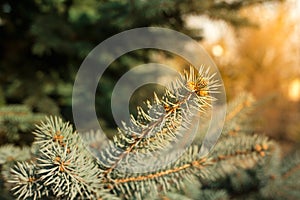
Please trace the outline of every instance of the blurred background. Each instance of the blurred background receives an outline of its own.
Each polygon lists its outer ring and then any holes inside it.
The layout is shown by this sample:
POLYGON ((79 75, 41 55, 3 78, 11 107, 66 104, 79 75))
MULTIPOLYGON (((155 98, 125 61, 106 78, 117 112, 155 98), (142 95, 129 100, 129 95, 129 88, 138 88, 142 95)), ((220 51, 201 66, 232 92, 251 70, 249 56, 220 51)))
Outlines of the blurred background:
MULTIPOLYGON (((33 113, 39 113, 62 116, 65 120, 72 121, 72 89, 76 74, 83 60, 94 47, 104 40, 113 35, 132 28, 152 26, 170 28, 188 35, 202 44, 218 66, 225 83, 228 101, 232 100, 242 92, 249 92, 261 103, 259 108, 255 110, 255 117, 259 118, 259 132, 266 134, 279 141, 285 146, 289 146, 300 143, 300 6, 300 0, 154 0, 150 1, 142 0, 32 0, 13 1, 0 0, 0 109, 15 104, 24 106, 33 113)), ((116 126, 110 110, 110 98, 115 83, 124 73, 135 66, 153 61, 166 63, 178 68, 182 68, 189 65, 183 59, 166 53, 154 50, 139 50, 125 55, 117 59, 108 69, 99 82, 95 104, 99 121, 109 130, 113 130, 116 126)), ((153 87, 148 87, 137 91, 130 106, 134 113, 134 107, 151 95, 153 87)), ((4 133, 4 125, 0 123, 0 134, 4 133)), ((2 111, 2 115, 7 115, 10 111, 2 111)))

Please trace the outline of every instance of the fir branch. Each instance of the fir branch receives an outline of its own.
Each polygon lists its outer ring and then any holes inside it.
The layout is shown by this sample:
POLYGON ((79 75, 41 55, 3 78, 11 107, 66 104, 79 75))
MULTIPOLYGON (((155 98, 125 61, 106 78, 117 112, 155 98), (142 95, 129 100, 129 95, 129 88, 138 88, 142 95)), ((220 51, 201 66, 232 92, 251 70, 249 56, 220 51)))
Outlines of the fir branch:
MULTIPOLYGON (((35 139, 33 148, 37 149, 31 162, 19 162, 11 169, 12 177, 10 182, 15 184, 12 190, 19 199, 34 199, 49 198, 72 199, 115 199, 119 197, 123 199, 144 199, 149 197, 179 199, 184 197, 178 191, 183 192, 188 184, 187 181, 197 181, 194 197, 185 194, 184 198, 222 199, 229 199, 234 191, 243 190, 250 193, 251 198, 282 199, 286 197, 291 199, 299 197, 299 154, 295 154, 292 158, 283 161, 282 170, 279 170, 280 157, 277 144, 271 141, 267 137, 247 134, 229 134, 233 129, 244 123, 242 117, 249 112, 251 99, 247 95, 233 103, 227 118, 229 124, 213 150, 206 157, 201 157, 199 153, 202 145, 201 140, 186 149, 184 153, 179 155, 177 151, 171 152, 163 158, 167 163, 178 155, 178 159, 165 166, 155 167, 151 170, 136 173, 132 170, 125 171, 130 167, 134 167, 131 162, 135 159, 141 163, 150 155, 155 155, 155 151, 168 149, 170 144, 176 143, 176 139, 184 139, 194 119, 199 117, 201 112, 207 112, 210 104, 214 99, 210 92, 217 92, 218 84, 207 71, 195 74, 193 71, 183 76, 168 90, 162 98, 155 97, 152 103, 148 102, 148 112, 140 109, 137 119, 132 118, 130 126, 124 124, 118 135, 114 137, 114 141, 103 141, 104 136, 95 132, 91 132, 85 136, 89 144, 84 144, 76 131, 74 132, 72 126, 55 117, 47 118, 45 122, 40 123, 34 133, 35 139), (94 157, 87 149, 88 145, 97 151, 98 158, 94 157), (126 155, 130 153, 136 153, 137 157, 132 158, 126 155), (230 182, 230 187, 226 181, 230 182)), ((159 162, 161 158, 153 157, 152 162, 159 162)), ((3 160, 7 160, 7 156, 3 156, 3 160)), ((145 170, 149 166, 145 162, 145 170)), ((246 132, 242 129, 240 133, 246 132)))
POLYGON ((0 165, 1 165, 12 162, 19 161, 23 161, 27 160, 31 158, 30 152, 30 148, 28 147, 18 147, 14 145, 8 144, 7 144, 0 147, 0 165))
POLYGON ((214 164, 214 170, 213 176, 210 176, 205 182, 210 179, 213 181, 217 178, 220 178, 229 175, 238 169, 250 169, 256 166, 262 165, 266 158, 267 157, 272 155, 276 148, 274 142, 271 141, 266 137, 256 135, 252 136, 244 135, 240 135, 238 136, 225 138, 219 141, 209 156, 214 164))
MULTIPOLYGON (((215 200, 225 200, 229 199, 228 195, 226 191, 226 190, 219 189, 221 190, 206 189, 202 188, 202 187, 201 183, 197 180, 197 176, 192 179, 186 180, 185 179, 183 187, 180 190, 172 189, 166 193, 165 194, 161 194, 156 198, 161 200, 170 199, 174 200, 177 199, 188 199, 215 200)), ((146 197, 146 199, 152 199, 150 198, 146 197)))
POLYGON ((241 111, 251 106, 252 103, 253 105, 253 99, 251 95, 247 94, 243 93, 245 94, 242 94, 237 98, 239 102, 235 102, 231 103, 230 107, 232 108, 230 110, 226 117, 226 121, 230 121, 239 114, 240 114, 241 111), (235 104, 237 105, 232 105, 235 104))
POLYGON ((227 137, 228 135, 233 136, 238 134, 239 133, 247 133, 251 132, 252 133, 254 132, 251 119, 248 117, 253 110, 256 104, 254 99, 252 95, 248 93, 241 93, 240 95, 236 97, 236 99, 229 103, 227 111, 227 114, 221 137, 227 137))
POLYGON ((291 177, 292 176, 297 173, 300 174, 300 151, 297 151, 293 153, 293 155, 287 157, 283 162, 283 166, 281 170, 282 176, 285 179, 287 179, 291 177))
MULTIPOLYGON (((31 158, 31 151, 30 147, 19 147, 14 145, 8 144, 7 144, 0 147, 0 161, 1 173, 0 182, 1 184, 2 180, 8 180, 12 179, 11 173, 10 172, 10 168, 14 166, 17 162, 22 161, 29 161, 31 158)), ((12 187, 12 184, 7 182, 4 182, 3 188, 8 189, 12 187)))
POLYGON ((109 162, 103 162, 104 174, 108 175, 110 173, 121 163, 123 168, 126 163, 122 163, 131 152, 149 154, 153 156, 153 152, 159 150, 166 150, 170 144, 183 135, 182 132, 187 131, 191 125, 193 118, 198 117, 198 112, 207 112, 207 110, 211 105, 211 101, 215 100, 211 94, 218 92, 219 85, 217 80, 213 80, 215 74, 210 75, 208 70, 204 71, 204 67, 197 72, 191 67, 189 73, 185 72, 178 80, 171 85, 170 89, 167 90, 160 101, 155 94, 153 104, 148 103, 149 110, 147 112, 138 107, 137 119, 131 117, 131 123, 128 127, 125 123, 122 129, 119 129, 118 135, 114 137, 114 143, 110 143, 110 149, 103 152, 103 156, 99 159, 100 161, 107 160, 107 156, 110 156, 109 162), (180 128, 180 131, 176 131, 180 128))
MULTIPOLYGON (((249 116, 255 108, 256 103, 252 95, 248 93, 241 93, 232 101, 228 103, 227 108, 227 112, 223 129, 220 138, 225 138, 229 136, 235 136, 239 134, 252 133, 254 132, 253 127, 253 120, 249 116)), ((210 125, 210 121, 211 115, 204 115, 202 122, 200 125, 199 131, 196 135, 193 143, 196 144, 201 145, 204 138, 207 133, 208 128, 210 125)), ((211 132, 215 132, 215 130, 211 132)))
MULTIPOLYGON (((24 133, 30 133, 34 128, 34 124, 38 124, 37 123, 44 118, 44 115, 39 113, 32 113, 30 109, 26 106, 22 105, 7 105, 9 106, 0 107, 0 136, 5 137, 1 139, 3 139, 7 140, 9 142, 15 142, 19 140, 24 136, 25 136, 24 133)), ((19 141, 22 142, 24 141, 19 141)))
POLYGON ((199 158, 199 146, 190 146, 181 158, 163 169, 158 170, 154 172, 144 173, 133 173, 123 174, 123 178, 119 178, 113 179, 110 185, 113 191, 113 192, 117 194, 121 192, 124 196, 124 198, 132 198, 133 195, 140 200, 145 194, 150 192, 156 194, 167 191, 171 188, 174 187, 178 189, 182 186, 184 180, 190 178, 194 175, 203 176, 207 176, 207 172, 206 168, 212 164, 207 158, 199 158))
POLYGON ((38 128, 33 132, 35 136, 35 141, 34 143, 42 147, 42 148, 52 144, 58 144, 62 146, 63 147, 68 141, 68 143, 73 142, 77 139, 77 137, 73 137, 73 127, 68 123, 63 123, 63 121, 61 118, 53 117, 48 118, 48 116, 45 121, 46 122, 41 122, 41 124, 36 126, 38 128))
POLYGON ((299 179, 300 175, 300 155, 298 150, 291 155, 287 156, 281 163, 281 165, 276 174, 274 172, 267 177, 267 181, 264 186, 260 190, 260 194, 265 198, 278 200, 285 199, 289 199, 294 200, 299 199, 300 193, 300 183, 299 179))
POLYGON ((30 110, 28 107, 21 105, 8 105, 10 106, 1 107, 0 110, 0 115, 1 117, 6 116, 20 116, 29 115, 31 111, 30 110))
POLYGON ((87 150, 81 141, 77 132, 73 132, 73 128, 68 123, 64 123, 61 119, 54 117, 46 118, 46 121, 40 124, 34 134, 36 137, 35 145, 39 146, 39 151, 36 153, 34 162, 31 165, 22 163, 17 165, 12 169, 13 183, 17 183, 17 186, 12 189, 16 195, 19 195, 19 198, 29 199, 30 198, 42 198, 46 196, 52 196, 63 199, 94 199, 98 198, 109 199, 115 199, 115 197, 109 194, 103 186, 101 179, 102 170, 99 169, 97 164, 92 156, 87 150), (33 188, 40 193, 32 192, 33 188))
POLYGON ((178 190, 185 179, 191 176, 197 176, 203 184, 223 178, 233 173, 238 169, 246 170, 263 164, 263 162, 268 155, 272 154, 274 143, 269 141, 266 137, 252 136, 237 136, 239 137, 229 138, 217 144, 213 152, 210 153, 208 157, 199 158, 198 146, 193 146, 189 148, 185 154, 183 154, 177 162, 153 173, 145 173, 141 175, 136 173, 123 175, 121 179, 115 178, 110 184, 110 186, 116 194, 120 193, 125 194, 124 197, 129 198, 135 195, 138 199, 148 192, 159 193, 168 191, 171 187, 175 186, 178 190), (231 145, 231 149, 227 147, 231 145))
POLYGON ((13 192, 14 190, 14 195, 19 197, 16 199, 30 199, 28 198, 36 199, 40 198, 45 195, 47 196, 48 195, 48 191, 43 189, 45 188, 37 181, 37 174, 35 170, 35 165, 32 163, 23 162, 21 163, 19 162, 11 171, 14 175, 12 180, 10 180, 10 182, 16 184, 12 189, 13 192))

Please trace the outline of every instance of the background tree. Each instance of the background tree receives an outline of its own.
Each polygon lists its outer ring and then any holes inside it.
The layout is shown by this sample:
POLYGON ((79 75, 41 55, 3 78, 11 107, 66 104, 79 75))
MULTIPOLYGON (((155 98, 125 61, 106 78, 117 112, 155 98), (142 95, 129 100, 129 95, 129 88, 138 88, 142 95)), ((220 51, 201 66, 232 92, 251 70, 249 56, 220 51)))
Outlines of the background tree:
POLYGON ((299 128, 298 123, 299 119, 300 91, 299 87, 300 73, 300 63, 298 58, 300 54, 299 19, 300 19, 298 1, 289 1, 283 4, 273 3, 267 5, 258 5, 245 8, 240 11, 241 15, 248 17, 250 20, 255 18, 256 25, 242 28, 234 32, 231 28, 223 24, 219 25, 220 29, 221 35, 216 41, 209 43, 204 41, 205 45, 210 51, 216 62, 223 76, 227 90, 228 97, 231 98, 243 91, 250 91, 257 99, 261 99, 264 103, 257 114, 260 118, 261 131, 266 133, 271 136, 287 143, 299 142, 299 128), (216 55, 214 51, 217 48, 221 48, 221 55, 216 55), (261 15, 259 19, 256 18, 257 15, 261 15))
MULTIPOLYGON (((68 120, 72 121, 71 110, 71 95, 74 78, 82 61, 93 48, 102 41, 119 32, 133 28, 149 26, 167 27, 187 34, 198 39, 202 39, 201 30, 193 30, 187 27, 185 19, 187 15, 205 15, 213 19, 223 20, 236 27, 250 24, 247 18, 239 15, 238 10, 253 4, 263 3, 267 1, 255 0, 220 1, 214 0, 191 0, 185 1, 177 0, 173 1, 169 0, 145 1, 140 0, 126 1, 103 1, 89 0, 85 1, 75 0, 36 0, 25 0, 20 2, 12 1, 1 1, 0 6, 0 91, 2 104, 20 103, 28 105, 35 111, 64 116, 68 120)), ((96 103, 99 117, 105 120, 111 126, 115 126, 110 111, 107 106, 101 106, 109 104, 110 96, 114 83, 125 71, 139 63, 143 63, 149 60, 149 51, 141 51, 129 54, 118 59, 109 69, 100 82, 104 86, 98 89, 96 103)))
MULTIPOLYGON (((47 114, 60 115, 72 123, 71 106, 71 97, 73 82, 77 71, 82 61, 93 48, 102 41, 115 34, 128 29, 147 26, 167 27, 187 34, 200 41, 206 41, 203 29, 188 27, 187 19, 191 16, 204 16, 214 21, 226 23, 239 42, 232 59, 225 63, 220 59, 218 63, 227 82, 230 99, 244 89, 253 90, 256 96, 260 97, 264 92, 277 86, 276 82, 270 83, 264 82, 266 76, 279 80, 276 74, 284 72, 284 66, 290 63, 279 59, 279 55, 288 56, 286 52, 275 51, 275 56, 268 57, 269 50, 283 45, 283 38, 289 34, 290 26, 284 23, 284 12, 268 24, 260 25, 262 19, 250 18, 262 13, 264 9, 257 11, 258 5, 266 6, 269 0, 237 0, 233 1, 207 0, 156 0, 152 1, 134 0, 130 1, 114 0, 85 0, 24 0, 19 2, 7 1, 0 1, 0 76, 0 132, 7 142, 13 142, 19 145, 30 144, 33 138, 23 141, 23 135, 32 132, 34 121, 40 118, 39 112, 47 114), (15 107, 7 106, 11 104, 26 104, 20 108, 26 111, 28 118, 17 118, 13 115, 7 121, 1 114, 13 111, 15 107), (265 89, 254 91, 253 82, 262 84, 265 89), (272 32, 277 33, 280 29, 287 32, 272 35, 273 40, 264 40, 272 32), (231 81, 236 79, 245 80, 245 82, 231 81), (262 74, 254 77, 255 72, 262 74), (9 140, 10 135, 17 136, 9 140), (273 23, 281 20, 282 24, 273 23), (271 67, 277 70, 270 72, 271 67)), ((218 179, 211 180, 209 175, 195 182, 196 188, 184 188, 180 191, 174 190, 160 197, 175 199, 204 197, 208 199, 229 198, 254 198, 262 197, 266 199, 290 197, 299 197, 298 190, 289 190, 298 183, 299 155, 286 160, 280 159, 279 146, 271 141, 267 147, 262 145, 268 139, 245 134, 257 131, 253 124, 249 125, 249 116, 244 122, 239 114, 224 128, 224 135, 216 150, 208 157, 216 162, 210 169, 220 169, 243 164, 242 169, 234 170, 229 173, 220 173, 218 179), (244 152, 249 153, 253 166, 243 160, 244 152), (234 146, 234 152, 230 152, 229 146, 234 146), (285 190, 275 190, 282 187, 285 190), (246 120, 246 127, 242 126, 246 120)), ((99 118, 110 128, 115 126, 108 106, 112 89, 115 83, 124 72, 139 64, 146 63, 155 56, 165 60, 168 55, 150 50, 143 50, 130 53, 116 60, 105 73, 100 82, 101 86, 97 90, 96 106, 99 118)), ((0 162, 2 173, 0 181, 2 199, 10 198, 6 189, 2 187, 10 177, 9 169, 17 161, 36 159, 43 154, 43 162, 48 162, 49 166, 56 167, 60 160, 46 157, 53 153, 51 144, 46 153, 37 151, 36 146, 19 148, 11 145, 5 145, 0 147, 0 162)), ((75 151, 70 155, 77 157, 85 170, 90 168, 86 168, 86 163, 93 163, 91 172, 98 171, 95 161, 84 152, 75 151)), ((282 127, 280 123, 278 127, 271 130, 285 133, 288 129, 295 133, 299 132, 299 126, 282 127)), ((15 177, 20 176, 18 169, 26 168, 31 173, 35 166, 24 162, 15 168, 15 177)), ((72 145, 77 142, 77 135, 72 139, 69 125, 68 131, 63 133, 66 140, 72 145)), ((86 180, 93 180, 92 187, 98 187, 94 174, 86 173, 86 180)), ((61 151, 60 147, 66 147, 51 137, 49 141, 59 145, 56 150, 61 151)), ((290 104, 288 99, 283 100, 294 109, 298 109, 299 103, 290 104)), ((233 102, 232 109, 241 107, 238 102, 233 102)), ((39 163, 38 169, 44 171, 43 164, 39 163)), ((280 112, 272 108, 271 115, 280 112)), ((121 183, 120 190, 129 185, 121 183)), ((108 192, 122 193, 116 189, 108 192)), ((131 190, 126 190, 126 195, 130 195, 131 190)), ((274 92, 284 91, 285 87, 274 92)), ((225 38, 220 44, 228 42, 225 38)), ((61 120, 58 125, 65 126, 61 120)), ((41 131, 40 136, 47 133, 41 131)), ((241 103, 243 107, 248 103, 241 103)), ((290 106, 283 106, 284 110, 290 106)), ((288 118, 281 116, 283 120, 288 118)), ((241 97, 236 101, 244 99, 241 97)))

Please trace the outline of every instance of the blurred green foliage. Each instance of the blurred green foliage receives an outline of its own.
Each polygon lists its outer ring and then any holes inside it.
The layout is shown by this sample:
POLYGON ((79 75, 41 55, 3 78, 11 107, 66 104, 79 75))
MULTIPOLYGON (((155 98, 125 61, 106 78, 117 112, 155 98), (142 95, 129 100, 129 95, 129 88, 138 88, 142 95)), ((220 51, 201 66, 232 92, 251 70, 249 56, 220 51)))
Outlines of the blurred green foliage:
POLYGON ((30 133, 32 132, 35 127, 35 125, 45 118, 45 115, 37 113, 32 113, 30 109, 26 106, 22 105, 10 105, 8 106, 0 107, 0 145, 7 143, 13 143, 21 145, 27 145, 32 143, 33 137, 30 133))
MULTIPOLYGON (((193 30, 186 27, 185 17, 189 15, 206 15, 214 19, 224 20, 236 27, 251 24, 248 20, 239 16, 237 11, 246 6, 267 1, 257 0, 244 0, 228 1, 206 0, 154 0, 150 1, 138 0, 127 1, 123 0, 34 0, 8 1, 0 2, 0 104, 25 104, 35 111, 56 115, 60 115, 72 122, 71 105, 71 98, 73 82, 77 71, 82 61, 95 46, 109 37, 122 31, 139 27, 152 26, 167 27, 187 34, 201 40, 201 30, 193 30)), ((96 106, 98 116, 106 121, 110 126, 114 123, 110 111, 110 106, 102 106, 110 104, 110 94, 117 79, 131 67, 139 63, 146 63, 149 59, 147 50, 139 52, 134 52, 122 57, 112 64, 101 81, 106 85, 98 88, 96 106)))

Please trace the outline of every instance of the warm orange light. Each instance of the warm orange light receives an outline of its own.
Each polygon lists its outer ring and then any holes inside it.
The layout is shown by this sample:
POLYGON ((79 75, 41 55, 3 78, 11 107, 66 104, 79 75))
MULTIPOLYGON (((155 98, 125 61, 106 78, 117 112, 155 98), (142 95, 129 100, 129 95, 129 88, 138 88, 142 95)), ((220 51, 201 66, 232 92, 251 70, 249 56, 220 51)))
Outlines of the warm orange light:
POLYGON ((298 78, 299 79, 295 79, 289 84, 288 93, 289 99, 293 101, 299 101, 300 99, 300 79, 298 78))
POLYGON ((222 46, 220 45, 214 45, 212 48, 212 54, 217 57, 222 56, 224 52, 224 50, 222 46))

